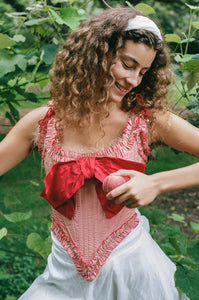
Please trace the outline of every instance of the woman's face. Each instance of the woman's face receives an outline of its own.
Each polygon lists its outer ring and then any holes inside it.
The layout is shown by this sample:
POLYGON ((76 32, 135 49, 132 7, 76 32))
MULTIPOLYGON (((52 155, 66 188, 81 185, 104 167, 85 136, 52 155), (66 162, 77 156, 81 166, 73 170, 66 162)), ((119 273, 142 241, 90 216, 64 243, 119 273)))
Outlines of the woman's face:
POLYGON ((123 97, 129 92, 140 84, 142 80, 144 74, 149 70, 154 59, 156 55, 156 51, 143 43, 136 43, 128 39, 125 43, 124 47, 119 50, 117 58, 111 69, 112 74, 115 80, 114 84, 109 88, 109 101, 121 104, 123 97))

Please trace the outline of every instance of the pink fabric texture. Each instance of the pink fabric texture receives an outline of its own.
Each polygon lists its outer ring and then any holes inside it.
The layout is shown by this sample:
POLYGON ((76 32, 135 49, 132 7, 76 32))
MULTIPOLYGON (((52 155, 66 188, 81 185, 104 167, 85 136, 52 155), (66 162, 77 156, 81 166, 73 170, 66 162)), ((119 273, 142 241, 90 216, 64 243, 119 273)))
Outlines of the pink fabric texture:
MULTIPOLYGON (((75 193, 75 210, 72 219, 67 218, 52 207, 52 224, 51 229, 70 256, 80 275, 85 279, 91 281, 95 279, 101 267, 102 267, 113 250, 138 224, 139 220, 136 215, 135 211, 124 206, 114 217, 108 219, 100 204, 95 187, 96 182, 95 178, 85 180, 84 185, 75 193)), ((95 152, 83 153, 79 153, 72 151, 66 151, 58 148, 56 142, 57 132, 55 128, 56 121, 54 115, 53 109, 50 107, 45 117, 39 122, 40 128, 40 140, 38 146, 39 151, 42 152, 42 157, 47 175, 53 165, 59 163, 63 163, 87 157, 104 157, 117 158, 136 162, 145 163, 150 152, 147 143, 147 127, 146 123, 147 111, 143 110, 138 117, 131 114, 122 135, 115 144, 111 145, 106 149, 95 152)))

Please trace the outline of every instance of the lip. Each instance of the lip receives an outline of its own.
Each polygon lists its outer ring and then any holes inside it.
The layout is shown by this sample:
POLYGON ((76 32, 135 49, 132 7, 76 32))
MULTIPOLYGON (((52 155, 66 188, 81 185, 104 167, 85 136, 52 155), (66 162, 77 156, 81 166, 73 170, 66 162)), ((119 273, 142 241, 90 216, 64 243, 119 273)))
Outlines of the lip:
POLYGON ((115 82, 115 86, 119 94, 123 95, 123 96, 127 94, 129 91, 130 90, 126 88, 117 82, 115 82))

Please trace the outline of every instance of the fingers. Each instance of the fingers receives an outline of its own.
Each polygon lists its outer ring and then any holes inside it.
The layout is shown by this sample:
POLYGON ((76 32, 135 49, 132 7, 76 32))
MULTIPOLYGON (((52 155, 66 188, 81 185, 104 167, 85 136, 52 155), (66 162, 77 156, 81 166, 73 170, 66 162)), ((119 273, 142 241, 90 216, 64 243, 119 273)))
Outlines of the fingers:
POLYGON ((136 208, 140 207, 139 206, 137 202, 138 201, 136 201, 133 199, 128 199, 123 202, 123 203, 126 207, 131 209, 136 208))
MULTIPOLYGON (((128 182, 127 182, 125 183, 124 183, 118 187, 117 187, 111 191, 106 195, 106 198, 109 200, 111 200, 118 197, 123 195, 124 193, 125 195, 128 189, 128 182)), ((125 199, 122 198, 124 201, 126 198, 125 199)))
POLYGON ((131 170, 121 169, 115 172, 110 174, 111 175, 118 175, 132 178, 133 177, 137 174, 141 172, 131 170))

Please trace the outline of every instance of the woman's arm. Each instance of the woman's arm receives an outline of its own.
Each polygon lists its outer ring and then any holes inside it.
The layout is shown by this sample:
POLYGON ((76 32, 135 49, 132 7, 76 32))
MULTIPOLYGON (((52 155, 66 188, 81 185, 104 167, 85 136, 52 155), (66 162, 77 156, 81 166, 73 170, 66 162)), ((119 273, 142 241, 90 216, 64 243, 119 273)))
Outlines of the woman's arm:
POLYGON ((38 126, 38 121, 43 118, 47 110, 46 106, 36 109, 29 113, 25 116, 15 125, 4 139, 0 144, 0 176, 9 170, 20 162, 28 156, 31 151, 35 134, 37 130, 38 126))
MULTIPOLYGON (((199 163, 197 163, 186 167, 173 170, 156 173, 152 175, 148 175, 133 171, 120 170, 113 175, 129 176, 131 179, 126 183, 107 194, 107 198, 111 199, 115 198, 116 203, 123 203, 128 207, 132 208, 146 205, 152 202, 160 193, 173 190, 195 186, 199 185, 199 163)), ((153 137, 151 140, 153 142, 160 141, 171 147, 181 151, 187 152, 199 157, 199 129, 193 126, 186 121, 175 115, 169 112, 165 113, 157 114, 152 127, 154 131, 149 135, 153 137)))

